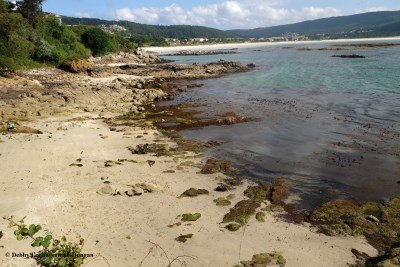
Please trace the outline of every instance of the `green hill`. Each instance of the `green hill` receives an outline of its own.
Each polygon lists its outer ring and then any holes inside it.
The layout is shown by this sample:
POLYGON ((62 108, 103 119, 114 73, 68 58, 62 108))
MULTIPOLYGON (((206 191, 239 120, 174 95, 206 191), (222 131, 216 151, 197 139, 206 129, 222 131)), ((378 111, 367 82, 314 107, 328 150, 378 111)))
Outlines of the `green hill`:
POLYGON ((170 38, 183 38, 181 37, 190 38, 226 38, 230 37, 235 36, 235 34, 212 28, 200 26, 178 25, 165 26, 159 25, 151 25, 143 24, 127 21, 112 21, 97 19, 88 18, 84 18, 62 17, 63 22, 68 25, 98 25, 103 24, 108 26, 109 25, 116 24, 125 27, 131 34, 136 35, 147 35, 159 37, 170 38))
POLYGON ((400 35, 400 11, 383 11, 379 12, 373 12, 347 16, 332 17, 279 26, 260 28, 245 30, 230 30, 229 33, 243 37, 256 37, 254 38, 265 37, 280 36, 288 32, 306 35, 328 34, 332 35, 336 35, 344 37, 364 37, 387 36, 400 35))

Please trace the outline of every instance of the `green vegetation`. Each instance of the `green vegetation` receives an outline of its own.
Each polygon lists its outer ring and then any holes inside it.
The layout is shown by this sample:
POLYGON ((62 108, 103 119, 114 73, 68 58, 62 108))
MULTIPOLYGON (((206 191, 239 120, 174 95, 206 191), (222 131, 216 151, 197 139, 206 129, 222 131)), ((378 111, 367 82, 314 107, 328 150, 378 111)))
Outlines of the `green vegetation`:
POLYGON ((96 26, 102 24, 107 26, 115 24, 119 25, 127 29, 127 32, 131 34, 135 38, 140 38, 144 35, 147 36, 167 38, 175 38, 179 39, 184 38, 225 38, 234 37, 235 35, 224 31, 212 28, 200 26, 178 25, 165 26, 161 25, 153 25, 141 24, 133 22, 127 21, 111 21, 98 19, 88 18, 82 18, 62 17, 63 22, 68 25, 89 25, 96 26))
POLYGON ((58 65, 65 60, 72 58, 87 58, 92 54, 95 56, 118 51, 131 51, 137 47, 134 43, 118 34, 112 34, 106 33, 92 26, 86 26, 70 27, 60 23, 59 19, 54 16, 43 14, 41 6, 43 0, 28 0, 17 2, 16 10, 14 11, 10 2, 0 0, 0 75, 4 75, 10 72, 37 67, 43 65, 58 65))
POLYGON ((54 238, 50 233, 46 232, 46 235, 42 236, 37 236, 42 229, 41 225, 32 224, 28 226, 24 223, 24 218, 17 222, 14 221, 12 217, 8 218, 4 217, 9 223, 9 228, 16 228, 14 234, 18 240, 31 239, 31 247, 40 248, 41 250, 35 254, 34 259, 39 266, 50 267, 56 266, 61 267, 74 267, 81 266, 84 260, 84 256, 81 252, 84 240, 80 240, 79 244, 68 242, 64 235, 60 240, 54 238))
POLYGON ((256 38, 263 37, 268 37, 281 36, 286 33, 296 33, 311 36, 311 39, 333 38, 331 39, 340 38, 376 37, 383 36, 394 36, 400 34, 400 11, 382 11, 380 12, 374 12, 345 16, 326 18, 285 25, 253 29, 245 30, 230 30, 229 33, 243 37, 252 37, 256 38))

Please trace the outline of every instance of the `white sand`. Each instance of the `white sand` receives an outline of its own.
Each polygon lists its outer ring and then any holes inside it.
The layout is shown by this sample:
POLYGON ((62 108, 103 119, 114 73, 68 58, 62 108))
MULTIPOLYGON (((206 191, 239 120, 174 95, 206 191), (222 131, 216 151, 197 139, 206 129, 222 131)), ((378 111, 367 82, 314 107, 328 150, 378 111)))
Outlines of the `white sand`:
MULTIPOLYGON (((26 223, 39 223, 58 236, 66 235, 68 239, 76 241, 79 235, 86 239, 83 253, 92 253, 102 255, 84 265, 96 267, 109 266, 167 266, 169 261, 178 256, 185 255, 171 266, 232 266, 240 260, 249 260, 254 253, 281 251, 287 260, 287 266, 300 267, 345 266, 355 260, 350 250, 354 248, 372 255, 378 253, 363 238, 345 237, 330 237, 316 233, 306 225, 296 225, 277 221, 273 214, 268 214, 266 223, 261 223, 252 218, 248 224, 237 232, 229 232, 219 223, 230 207, 218 207, 212 202, 216 198, 233 192, 220 193, 213 191, 217 184, 215 178, 222 175, 201 175, 196 165, 200 163, 200 158, 178 159, 131 154, 126 147, 160 139, 162 143, 172 144, 166 138, 155 135, 155 131, 150 130, 132 129, 127 136, 121 132, 111 131, 101 120, 91 119, 84 121, 68 121, 53 117, 30 125, 45 132, 43 135, 13 135, 1 136, 0 151, 1 170, 0 175, 1 190, 0 207, 0 217, 15 215, 17 219, 27 215, 26 223), (130 184, 145 182, 156 184, 162 191, 133 197, 100 195, 95 192, 104 185, 100 177, 104 177, 120 190, 130 184), (178 214, 199 212, 203 215, 198 221, 171 228, 167 226, 180 221, 178 214), (204 188, 210 191, 210 195, 193 198, 176 198, 189 187, 204 188), (121 165, 104 168, 104 160, 132 159, 139 163, 125 162, 121 165), (195 235, 184 244, 173 240, 180 235, 190 233, 195 235), (82 158, 83 167, 70 167, 78 158, 82 158), (190 166, 177 171, 177 165, 185 161, 190 166), (157 161, 152 168, 146 163, 149 159, 157 161), (166 170, 176 170, 176 173, 162 173, 166 170), (151 242, 157 243, 161 247, 154 247, 151 242), (108 136, 104 140, 100 135, 108 136), (143 134, 143 138, 136 137, 143 134)), ((6 252, 32 252, 29 241, 17 241, 5 221, 0 221, 0 229, 5 235, 0 241, 0 266, 29 266, 29 261, 24 259, 11 259, 4 256, 6 252)), ((234 203, 242 199, 243 184, 235 193, 234 203)))
POLYGON ((242 43, 220 44, 203 45, 187 46, 158 47, 147 47, 142 49, 153 52, 161 54, 171 53, 180 51, 185 50, 218 50, 223 49, 246 48, 253 48, 269 46, 287 45, 300 44, 337 43, 367 42, 390 41, 399 41, 400 37, 388 37, 384 38, 373 38, 351 39, 325 40, 319 41, 299 41, 277 42, 272 42, 242 43))

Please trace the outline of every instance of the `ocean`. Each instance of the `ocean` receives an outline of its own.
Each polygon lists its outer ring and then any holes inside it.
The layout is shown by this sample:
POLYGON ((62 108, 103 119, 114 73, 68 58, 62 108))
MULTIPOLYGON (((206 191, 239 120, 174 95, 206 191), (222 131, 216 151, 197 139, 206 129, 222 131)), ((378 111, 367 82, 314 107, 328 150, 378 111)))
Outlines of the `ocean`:
POLYGON ((215 126, 180 132, 185 137, 201 141, 217 140, 222 145, 208 151, 208 157, 231 160, 243 175, 255 181, 270 181, 275 178, 285 178, 292 190, 287 201, 301 209, 309 210, 327 201, 339 198, 348 198, 360 201, 383 201, 399 195, 400 191, 400 46, 360 49, 348 51, 335 51, 317 50, 335 43, 314 43, 310 44, 289 44, 238 49, 236 54, 197 56, 167 56, 177 63, 205 63, 224 59, 256 64, 256 69, 250 72, 230 75, 221 78, 198 81, 205 85, 180 94, 172 103, 185 102, 203 104, 199 109, 203 112, 202 116, 210 116, 232 111, 240 115, 258 117, 259 121, 221 127, 215 126), (366 58, 336 58, 331 55, 358 54, 366 58))

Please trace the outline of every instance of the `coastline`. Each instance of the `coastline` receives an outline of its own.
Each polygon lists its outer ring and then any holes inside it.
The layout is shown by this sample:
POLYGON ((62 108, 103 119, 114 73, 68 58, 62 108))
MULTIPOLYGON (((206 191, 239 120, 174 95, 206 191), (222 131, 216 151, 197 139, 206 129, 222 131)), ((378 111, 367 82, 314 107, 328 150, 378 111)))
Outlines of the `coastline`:
POLYGON ((220 50, 224 49, 245 48, 255 48, 265 46, 293 45, 294 44, 318 44, 335 43, 358 42, 392 41, 396 41, 400 40, 400 35, 395 37, 370 38, 350 39, 324 40, 320 41, 298 41, 276 42, 268 42, 246 43, 218 44, 205 45, 185 46, 163 47, 146 47, 142 48, 146 51, 160 54, 169 53, 186 50, 192 51, 195 50, 220 50))
MULTIPOLYGON (((153 93, 144 100, 148 105, 164 95, 159 88, 131 91, 130 86, 138 87, 138 80, 149 79, 154 81, 154 75, 142 75, 114 73, 102 74, 103 69, 98 72, 99 77, 74 76, 72 82, 79 80, 82 88, 94 82, 95 95, 83 93, 76 100, 70 95, 62 95, 72 102, 80 100, 79 106, 71 110, 71 115, 63 115, 64 110, 53 117, 51 109, 29 122, 22 122, 24 126, 40 130, 43 134, 8 134, 1 137, 3 141, 0 145, 1 158, 4 165, 3 196, 0 203, 2 216, 26 217, 27 223, 41 223, 57 235, 66 235, 72 239, 85 238, 84 252, 98 254, 102 256, 88 261, 88 266, 167 266, 174 257, 183 256, 171 266, 181 266, 185 263, 191 266, 232 266, 242 260, 248 260, 258 253, 282 252, 286 260, 286 266, 344 266, 355 261, 352 248, 374 257, 378 252, 362 237, 331 237, 319 233, 308 224, 294 224, 282 221, 278 216, 281 212, 267 212, 266 222, 261 223, 252 216, 247 224, 236 232, 227 231, 221 223, 223 217, 234 204, 246 199, 243 194, 246 188, 254 183, 246 180, 234 190, 221 193, 214 190, 222 180, 230 177, 222 173, 204 174, 199 173, 206 158, 201 153, 187 152, 171 156, 148 154, 139 155, 131 153, 128 147, 136 147, 145 143, 166 145, 172 148, 178 145, 154 127, 148 120, 134 121, 129 125, 125 123, 109 125, 104 121, 133 111, 131 97, 138 99, 138 93, 153 93), (206 189, 209 193, 202 196, 178 198, 188 188, 206 189), (145 184, 147 189, 137 196, 126 195, 132 184, 145 184), (201 218, 194 222, 181 222, 181 213, 201 213, 201 218), (230 206, 216 206, 214 200, 220 197, 227 197, 234 194, 230 206), (174 240, 182 234, 194 234, 184 244, 174 240), (102 84, 111 87, 115 95, 102 88, 102 84), (80 113, 79 109, 87 109, 86 113, 80 113), (99 99, 93 104, 94 95, 99 99), (155 161, 150 167, 149 161, 155 161), (109 103, 109 108, 102 103, 109 103)), ((2 220, 1 227, 4 234, 0 241, 4 251, 28 252, 32 250, 28 242, 18 242, 2 220)), ((26 259, 7 259, 1 253, 0 264, 26 266, 26 259)), ((170 76, 169 69, 162 73, 147 70, 141 71, 146 74, 158 73, 164 79, 170 76)), ((192 77, 187 72, 194 71, 174 68, 174 72, 181 71, 183 79, 192 77)), ((58 105, 54 98, 42 105, 58 105)), ((261 208, 270 206, 270 202, 264 201, 261 208)), ((146 87, 146 82, 140 81, 141 87, 146 87)))

